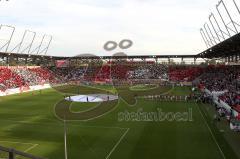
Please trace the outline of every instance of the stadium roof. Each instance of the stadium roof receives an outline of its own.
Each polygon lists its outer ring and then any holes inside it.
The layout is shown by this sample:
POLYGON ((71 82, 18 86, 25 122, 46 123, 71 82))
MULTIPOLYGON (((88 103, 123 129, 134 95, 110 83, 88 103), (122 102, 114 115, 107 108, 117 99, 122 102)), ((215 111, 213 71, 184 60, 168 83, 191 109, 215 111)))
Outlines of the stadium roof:
MULTIPOLYGON (((127 57, 129 59, 139 59, 164 58, 205 58, 209 59, 220 58, 232 57, 230 56, 240 55, 240 33, 239 33, 224 41, 206 50, 199 54, 195 55, 139 55, 141 56, 136 55, 132 55, 127 57)), ((47 60, 48 59, 60 60, 69 59, 100 59, 98 58, 105 59, 116 59, 127 58, 124 56, 91 56, 90 54, 87 56, 76 56, 70 57, 64 56, 66 57, 57 56, 39 55, 12 53, 8 53, 0 52, 0 58, 8 57, 21 58, 42 58, 47 60)))
POLYGON ((213 47, 206 50, 199 54, 200 57, 205 58, 210 58, 208 59, 217 58, 224 58, 229 57, 235 55, 240 55, 240 33, 238 33, 230 38, 214 46, 213 47))
MULTIPOLYGON (((24 58, 38 58, 53 59, 57 60, 64 59, 97 59, 101 58, 102 59, 117 59, 126 58, 126 56, 90 56, 92 55, 86 56, 87 55, 83 56, 65 57, 56 56, 40 55, 34 55, 24 54, 12 53, 8 53, 0 52, 0 57, 7 57, 24 58)), ((143 55, 139 56, 136 55, 132 56, 127 56, 128 59, 135 59, 137 58, 142 59, 159 58, 194 58, 198 56, 194 55, 143 55)))

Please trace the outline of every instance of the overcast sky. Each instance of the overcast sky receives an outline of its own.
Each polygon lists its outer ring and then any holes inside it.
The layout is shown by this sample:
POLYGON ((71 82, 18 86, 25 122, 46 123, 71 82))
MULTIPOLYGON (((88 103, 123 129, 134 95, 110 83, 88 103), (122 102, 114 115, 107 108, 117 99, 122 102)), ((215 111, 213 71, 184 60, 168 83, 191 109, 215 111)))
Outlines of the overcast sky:
MULTIPOLYGON (((12 49, 20 40, 25 29, 28 29, 37 32, 37 37, 33 47, 33 50, 41 40, 41 36, 46 33, 53 36, 53 40, 48 54, 62 56, 72 56, 84 53, 90 53, 98 55, 111 55, 115 52, 121 51, 120 49, 109 52, 103 51, 103 46, 106 41, 111 40, 118 42, 122 39, 130 39, 135 43, 129 50, 124 50, 128 55, 172 54, 196 54, 206 49, 206 47, 199 32, 200 27, 206 22, 210 13, 215 7, 218 0, 113 0, 23 0, 10 0, 10 2, 0 2, 0 23, 16 26, 16 33, 13 38, 13 42, 10 48, 12 49)), ((7 37, 6 33, 1 33, 10 31, 6 28, 0 32, 0 42, 4 43, 4 41, 7 37)), ((30 41, 32 35, 28 33, 24 44, 27 46, 27 42, 30 41)))

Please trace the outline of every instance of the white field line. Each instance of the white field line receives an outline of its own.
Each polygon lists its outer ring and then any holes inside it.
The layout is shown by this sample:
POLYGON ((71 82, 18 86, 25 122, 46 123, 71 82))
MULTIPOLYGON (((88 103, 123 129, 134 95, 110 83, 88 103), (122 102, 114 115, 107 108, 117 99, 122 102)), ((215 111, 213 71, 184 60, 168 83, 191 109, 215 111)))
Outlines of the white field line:
MULTIPOLYGON (((98 116, 90 118, 91 119, 83 120, 69 120, 72 121, 88 121, 99 118, 106 115, 107 114, 113 111, 117 108, 119 103, 120 103, 120 100, 118 100, 118 102, 115 107, 108 111, 98 116)), ((62 119, 58 117, 55 111, 55 108, 57 104, 57 103, 56 101, 54 108, 53 106, 53 111, 56 118, 62 121, 64 121, 62 119)), ((98 106, 97 104, 96 108, 98 106)), ((126 103, 125 100, 124 102, 126 103)))
POLYGON ((24 151, 24 152, 28 152, 38 146, 38 144, 35 144, 33 145, 24 151))
POLYGON ((32 145, 30 147, 23 151, 26 152, 27 152, 31 150, 40 144, 26 143, 20 142, 6 141, 0 141, 0 143, 10 143, 19 144, 28 145, 32 145))
POLYGON ((67 148, 67 133, 66 126, 66 122, 64 119, 64 146, 65 154, 64 152, 65 156, 65 159, 68 159, 68 154, 67 151, 68 153, 67 148))
POLYGON ((198 105, 197 106, 199 111, 203 119, 205 124, 208 128, 209 132, 210 132, 212 137, 218 148, 223 158, 223 159, 227 159, 226 158, 222 150, 217 141, 210 128, 208 124, 201 111, 198 105))
POLYGON ((125 137, 129 130, 129 128, 126 129, 126 130, 119 140, 115 145, 107 156, 106 159, 110 159, 109 158, 114 151, 123 139, 125 137))

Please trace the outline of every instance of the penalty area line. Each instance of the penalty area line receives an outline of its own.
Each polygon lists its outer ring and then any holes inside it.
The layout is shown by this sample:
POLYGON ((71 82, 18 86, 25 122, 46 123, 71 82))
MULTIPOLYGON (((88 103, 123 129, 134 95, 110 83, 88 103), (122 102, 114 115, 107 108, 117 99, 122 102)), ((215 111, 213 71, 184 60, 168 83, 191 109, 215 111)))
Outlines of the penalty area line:
POLYGON ((123 135, 121 137, 118 141, 114 146, 110 152, 107 156, 106 159, 110 159, 109 158, 111 155, 115 150, 120 143, 126 135, 128 133, 129 129, 130 128, 127 128, 123 135))

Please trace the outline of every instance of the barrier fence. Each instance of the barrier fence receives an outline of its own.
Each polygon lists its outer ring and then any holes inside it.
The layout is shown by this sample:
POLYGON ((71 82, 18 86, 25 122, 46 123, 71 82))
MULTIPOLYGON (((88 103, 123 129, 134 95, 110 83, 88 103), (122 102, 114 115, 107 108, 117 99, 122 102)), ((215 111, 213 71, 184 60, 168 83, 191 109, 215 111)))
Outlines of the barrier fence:
POLYGON ((7 148, 2 146, 0 146, 0 159, 43 159, 45 158, 37 157, 35 156, 27 153, 16 150, 11 148, 7 148))

